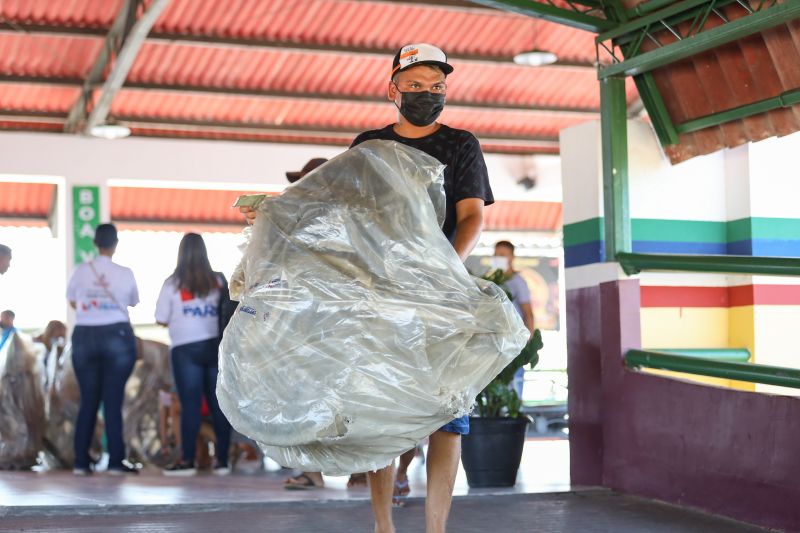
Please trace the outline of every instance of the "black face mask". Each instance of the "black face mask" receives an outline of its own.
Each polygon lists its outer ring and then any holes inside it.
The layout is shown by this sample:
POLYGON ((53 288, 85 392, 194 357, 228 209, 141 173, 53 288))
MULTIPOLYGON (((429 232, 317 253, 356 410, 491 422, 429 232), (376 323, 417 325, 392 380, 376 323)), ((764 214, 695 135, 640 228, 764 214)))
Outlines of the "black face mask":
POLYGON ((429 91, 417 92, 400 92, 401 96, 401 104, 399 108, 400 113, 412 124, 419 127, 427 126, 435 122, 443 110, 445 102, 445 94, 435 94, 429 91))

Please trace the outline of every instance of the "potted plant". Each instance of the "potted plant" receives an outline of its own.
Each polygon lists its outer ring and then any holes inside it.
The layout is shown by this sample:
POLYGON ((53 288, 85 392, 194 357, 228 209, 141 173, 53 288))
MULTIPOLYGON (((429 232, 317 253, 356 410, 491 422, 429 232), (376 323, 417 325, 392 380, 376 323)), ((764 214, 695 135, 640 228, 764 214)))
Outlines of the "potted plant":
MULTIPOLYGON (((521 412, 521 400, 515 390, 510 386, 518 369, 527 364, 533 367, 538 363, 538 352, 543 346, 540 331, 537 329, 519 355, 506 366, 477 396, 475 413, 470 420, 470 433, 462 438, 462 461, 470 487, 501 487, 514 485, 521 460, 527 426, 530 421, 529 417, 521 412)), ((484 278, 502 285, 505 279, 503 272, 498 270, 484 278)))

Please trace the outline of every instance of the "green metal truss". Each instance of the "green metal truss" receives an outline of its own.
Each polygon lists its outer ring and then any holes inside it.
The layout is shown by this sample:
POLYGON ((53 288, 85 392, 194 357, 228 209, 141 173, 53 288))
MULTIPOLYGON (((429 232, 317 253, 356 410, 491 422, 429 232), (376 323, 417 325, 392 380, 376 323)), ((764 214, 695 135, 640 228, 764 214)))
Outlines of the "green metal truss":
MULTIPOLYGON (((689 28, 682 32, 673 24, 664 19, 657 20, 677 40, 669 44, 662 45, 650 31, 651 23, 641 25, 641 21, 633 21, 629 25, 632 31, 619 35, 627 25, 623 25, 609 33, 616 35, 610 47, 602 40, 605 34, 599 35, 596 41, 598 45, 608 52, 616 62, 606 67, 600 68, 598 74, 599 79, 611 76, 625 75, 630 76, 641 74, 731 42, 785 23, 800 17, 800 0, 792 0, 756 11, 736 20, 730 21, 721 13, 714 9, 715 0, 710 0, 705 6, 694 14, 694 21, 689 28), (638 34, 633 42, 634 46, 627 49, 629 53, 620 61, 616 54, 614 40, 618 42, 624 36, 629 36, 633 31, 638 34), (723 24, 707 30, 703 30, 711 12, 724 20, 723 24), (640 46, 645 37, 649 37, 660 46, 650 51, 640 52, 640 46)), ((686 0, 675 5, 693 6, 699 0, 686 0)), ((659 11, 643 18, 655 17, 659 11)))
POLYGON ((601 50, 611 59, 611 64, 598 69, 601 93, 601 113, 606 261, 618 261, 628 274, 648 269, 686 271, 761 273, 789 275, 800 275, 800 259, 760 257, 696 256, 631 253, 631 234, 628 201, 627 115, 626 110, 625 78, 632 75, 662 145, 679 143, 679 133, 687 133, 778 108, 800 104, 800 88, 760 101, 674 125, 652 76, 652 70, 785 23, 800 18, 800 0, 699 0, 651 0, 626 11, 619 0, 568 0, 567 4, 573 11, 556 6, 551 0, 546 4, 532 0, 470 0, 475 3, 558 22, 598 33, 596 40, 597 62, 602 65, 601 50), (742 12, 731 21, 719 8, 736 5, 742 12), (594 1, 599 3, 606 17, 600 18, 591 14, 599 10, 594 1), (644 41, 655 43, 655 48, 642 51, 644 41), (714 16, 716 23, 707 29, 708 22, 714 16))
POLYGON ((603 15, 601 2, 595 2, 591 0, 564 0, 561 4, 566 4, 570 9, 561 7, 551 0, 540 1, 524 0, 468 0, 472 3, 542 19, 558 23, 579 29, 597 33, 610 30, 616 26, 613 22, 597 15, 603 15))
POLYGON ((786 101, 795 101, 795 92, 791 91, 767 100, 700 118, 678 125, 673 124, 663 99, 651 74, 652 70, 796 19, 800 18, 800 0, 650 0, 626 10, 619 0, 562 0, 558 4, 553 0, 469 0, 473 3, 543 19, 598 33, 596 40, 597 64, 601 65, 610 59, 610 64, 598 68, 598 79, 620 76, 633 76, 638 91, 662 145, 678 144, 680 134, 719 124, 786 105, 786 101), (731 20, 719 9, 726 6, 738 7, 741 15, 731 20), (646 40, 656 47, 646 51, 641 50, 646 40), (714 28, 706 29, 707 23, 712 18, 716 20, 714 28))
MULTIPOLYGON (((654 129, 662 145, 674 144, 678 142, 678 133, 670 117, 662 96, 650 72, 633 77, 634 81, 641 99, 650 117, 654 129)), ((607 15, 622 26, 630 24, 630 12, 626 11, 619 0, 605 0, 607 4, 607 15)), ((626 57, 637 50, 642 42, 634 42, 620 45, 626 57)), ((597 57, 597 63, 600 64, 599 51, 597 57)), ((659 2, 664 0, 650 0, 659 2)))

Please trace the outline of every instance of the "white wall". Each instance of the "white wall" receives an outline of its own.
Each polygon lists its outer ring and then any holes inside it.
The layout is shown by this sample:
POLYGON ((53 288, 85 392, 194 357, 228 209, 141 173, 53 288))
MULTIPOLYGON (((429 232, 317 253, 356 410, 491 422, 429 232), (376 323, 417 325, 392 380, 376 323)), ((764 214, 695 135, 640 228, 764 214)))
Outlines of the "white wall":
POLYGON ((772 138, 749 145, 749 162, 751 217, 800 218, 800 172, 798 162, 800 154, 800 132, 780 138, 772 138))
MULTIPOLYGON (((112 180, 114 184, 128 184, 174 186, 221 188, 251 188, 255 185, 265 190, 282 190, 286 184, 285 171, 301 169, 306 161, 314 157, 333 157, 344 151, 341 147, 176 139, 164 139, 133 137, 117 140, 106 140, 74 135, 8 132, 0 134, 0 180, 11 181, 14 175, 38 175, 63 176, 68 184, 97 184, 112 180)), ((485 154, 495 198, 505 200, 561 201, 559 157, 553 156, 530 156, 485 154), (539 186, 528 192, 516 183, 523 175, 537 175, 539 186)))
MULTIPOLYGON (((45 227, 35 229, 0 227, 0 241, 13 246, 15 259, 12 270, 0 280, 0 305, 18 309, 22 326, 37 326, 51 319, 70 319, 64 298, 66 280, 72 268, 71 189, 72 185, 98 185, 101 189, 101 221, 109 221, 109 186, 174 187, 279 191, 286 186, 285 171, 299 169, 312 157, 334 157, 344 150, 338 147, 176 139, 130 138, 111 141, 75 135, 5 132, 0 134, 0 181, 48 182, 58 185, 57 214, 57 236, 53 238, 45 227)), ((486 154, 486 161, 496 199, 514 200, 561 201, 560 158, 553 156, 525 156, 486 154), (527 192, 515 182, 525 175, 536 175, 539 186, 527 192)), ((141 290, 143 303, 131 312, 134 322, 151 322, 155 297, 162 281, 173 268, 180 234, 169 233, 122 232, 116 261, 134 268, 141 290)), ((213 266, 229 274, 239 257, 236 235, 205 234, 213 266)), ((524 245, 531 248, 552 248, 552 243, 536 235, 521 236, 524 245)), ((510 237, 504 234, 486 236, 494 239, 510 237)))
MULTIPOLYGON (((725 198, 725 169, 723 152, 695 158, 677 165, 671 165, 665 156, 650 125, 642 120, 628 120, 629 179, 630 213, 632 218, 726 221, 725 198)), ((566 200, 564 207, 564 223, 569 224, 603 216, 601 131, 599 121, 591 121, 560 131, 563 196, 566 200)))

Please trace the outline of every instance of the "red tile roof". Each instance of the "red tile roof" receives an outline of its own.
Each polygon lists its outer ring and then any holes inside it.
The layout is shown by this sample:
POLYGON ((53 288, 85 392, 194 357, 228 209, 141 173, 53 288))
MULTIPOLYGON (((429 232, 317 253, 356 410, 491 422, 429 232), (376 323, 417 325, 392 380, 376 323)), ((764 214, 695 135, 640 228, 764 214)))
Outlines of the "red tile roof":
POLYGON ((500 201, 499 201, 485 209, 484 220, 484 229, 499 231, 535 231, 552 232, 562 228, 562 204, 558 202, 500 201))
MULTIPOLYGON (((238 210, 230 207, 240 194, 251 194, 259 191, 208 190, 160 188, 113 187, 110 192, 111 218, 116 222, 136 223, 187 224, 202 224, 242 226, 243 219, 238 210)), ((500 231, 535 231, 552 232, 561 228, 561 203, 551 202, 499 201, 485 209, 484 229, 500 231)))
MULTIPOLYGON (((396 111, 385 99, 392 52, 406 41, 433 41, 448 51, 456 70, 449 80, 448 107, 443 119, 453 126, 474 130, 487 151, 514 153, 556 153, 558 130, 598 116, 599 96, 592 63, 595 57, 592 34, 495 10, 382 1, 324 0, 173 0, 155 25, 129 73, 125 88, 115 97, 111 117, 131 124, 134 134, 316 143, 346 145, 357 131, 380 127, 394 120, 396 111), (513 65, 512 56, 535 47, 557 51, 562 67, 532 68, 513 65)), ((22 124, 33 115, 31 129, 42 129, 43 114, 51 126, 63 121, 78 96, 78 87, 91 68, 122 1, 73 0, 67 3, 44 0, 3 0, 0 9, 0 63, 0 126, 22 124)), ((636 98, 631 84, 630 99, 636 98)))
POLYGON ((183 222, 242 225, 244 220, 239 210, 231 207, 238 196, 244 194, 258 194, 258 191, 208 190, 161 188, 111 187, 110 194, 110 213, 112 221, 159 222, 169 223, 183 222))
MULTIPOLYGON (((796 20, 656 70, 653 74, 673 123, 678 124, 704 116, 779 95, 785 91, 800 88, 800 21, 796 20)), ((769 137, 786 135, 800 130, 800 105, 776 110, 691 133, 680 135, 680 144, 664 147, 673 163, 769 137)), ((716 9, 732 21, 747 15, 742 6, 734 2, 716 9)), ((662 46, 675 42, 676 38, 665 31, 657 34, 662 46)), ((706 28, 712 28, 724 24, 718 16, 710 16, 706 28)), ((622 0, 625 7, 634 7, 646 0, 622 0)), ((657 45, 645 40, 642 50, 653 50, 657 45)), ((692 21, 688 21, 676 26, 684 32, 692 21)))
POLYGON ((55 197, 56 189, 55 184, 33 183, 0 182, 0 218, 29 219, 46 219, 49 215, 55 197))
MULTIPOLYGON (((417 41, 434 42, 448 51, 456 70, 449 80, 448 109, 443 118, 453 126, 475 130, 487 151, 518 153, 555 153, 559 129, 598 117, 599 95, 593 63, 596 59, 592 34, 532 18, 455 2, 391 2, 384 0, 172 0, 153 28, 129 74, 126 86, 115 99, 110 118, 129 122, 135 134, 346 145, 354 131, 379 127, 394 119, 395 110, 384 99, 391 54, 400 44, 417 41), (561 66, 533 68, 514 65, 510 58, 533 47, 557 52, 561 66)), ((105 35, 123 4, 122 0, 3 0, 0 4, 0 127, 52 128, 63 121, 78 96, 78 88, 99 53, 105 35)), ((796 21, 653 72, 674 124, 800 87, 800 24, 796 21)), ((795 106, 681 136, 681 144, 665 148, 673 161, 800 129, 800 110, 795 106)), ((735 2, 718 9, 733 19, 745 12, 735 2)), ((670 41, 667 31, 658 35, 664 45, 670 41)), ((629 82, 629 102, 638 96, 629 82)), ((627 8, 644 0, 623 0, 627 8)))

